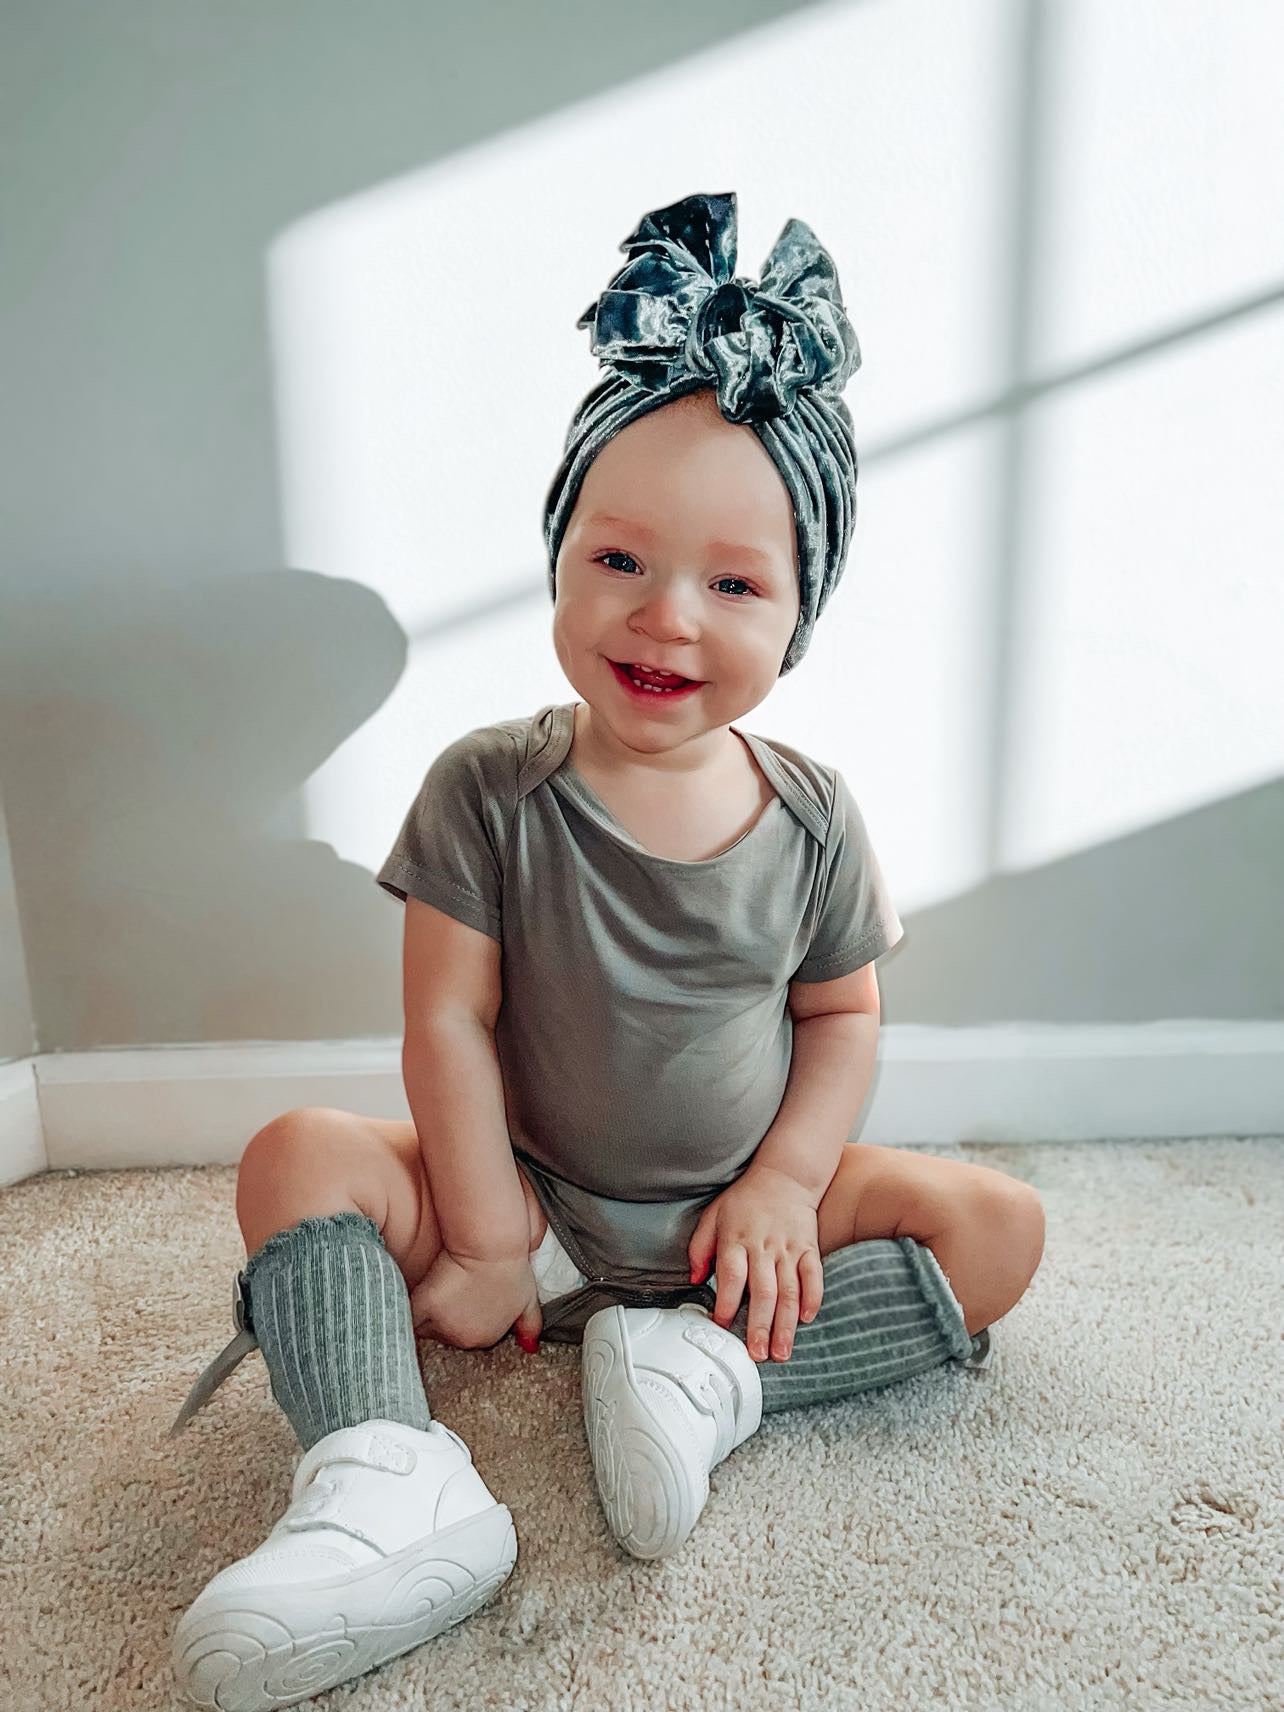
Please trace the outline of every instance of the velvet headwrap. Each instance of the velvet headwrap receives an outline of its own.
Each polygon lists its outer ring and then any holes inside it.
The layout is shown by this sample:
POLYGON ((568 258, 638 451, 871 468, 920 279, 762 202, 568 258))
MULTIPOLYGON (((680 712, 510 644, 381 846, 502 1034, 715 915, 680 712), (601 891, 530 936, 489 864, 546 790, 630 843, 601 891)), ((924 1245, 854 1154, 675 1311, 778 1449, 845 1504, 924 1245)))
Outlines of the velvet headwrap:
POLYGON ((576 324, 592 327, 592 350, 610 372, 581 401, 567 433, 564 456, 545 501, 544 526, 550 596, 556 601, 556 560, 587 469, 605 444, 632 420, 687 393, 710 387, 725 420, 751 425, 780 472, 792 499, 798 549, 800 612, 779 676, 793 669, 806 652, 814 625, 844 570, 855 518, 857 464, 852 419, 840 392, 861 361, 856 334, 846 316, 834 262, 804 221, 788 219, 766 260, 760 282, 734 275, 737 243, 736 195, 699 193, 647 214, 620 247, 630 258, 576 324))

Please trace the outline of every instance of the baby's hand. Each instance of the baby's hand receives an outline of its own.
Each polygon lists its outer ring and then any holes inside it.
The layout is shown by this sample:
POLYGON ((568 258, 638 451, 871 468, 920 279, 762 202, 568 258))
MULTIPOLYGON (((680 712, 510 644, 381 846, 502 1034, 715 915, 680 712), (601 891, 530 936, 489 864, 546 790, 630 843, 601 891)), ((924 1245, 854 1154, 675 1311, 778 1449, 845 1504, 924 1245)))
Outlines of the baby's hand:
POLYGON ((718 1281, 714 1321, 727 1328, 737 1313, 747 1280, 750 1294, 747 1333, 748 1349, 755 1360, 765 1360, 769 1354, 778 1361, 789 1359, 799 1318, 809 1323, 819 1310, 823 1295, 823 1274, 819 1250, 817 1212, 802 1186, 782 1172, 751 1164, 738 1180, 704 1207, 689 1244, 693 1283, 703 1282, 712 1258, 718 1281))
POLYGON ((468 1349, 493 1346, 513 1328, 520 1342, 537 1346, 542 1319, 536 1283, 528 1255, 486 1261, 455 1256, 443 1248, 409 1298, 413 1329, 454 1347, 468 1349))

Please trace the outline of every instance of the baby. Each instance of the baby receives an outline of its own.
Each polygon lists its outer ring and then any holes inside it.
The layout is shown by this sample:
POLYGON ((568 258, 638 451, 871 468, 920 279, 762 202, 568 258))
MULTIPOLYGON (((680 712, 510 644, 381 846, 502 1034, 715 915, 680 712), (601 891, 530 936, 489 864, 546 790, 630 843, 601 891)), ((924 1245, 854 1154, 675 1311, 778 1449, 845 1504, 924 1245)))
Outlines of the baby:
POLYGON ((596 1486, 612 1536, 637 1558, 674 1553, 698 1522, 714 1468, 773 1411, 853 1394, 946 1364, 986 1365, 990 1325, 1018 1300, 1042 1256, 1043 1214, 1035 1191, 997 1171, 854 1141, 875 1061, 880 1013, 874 963, 903 933, 854 798, 836 768, 736 725, 800 659, 844 565, 854 517, 855 451, 841 388, 860 360, 830 260, 806 225, 787 222, 758 286, 734 277, 735 196, 697 195, 647 215, 625 244, 630 260, 583 318, 611 375, 580 405, 545 510, 555 652, 578 698, 466 733, 433 761, 376 882, 405 904, 403 1074, 413 1122, 384 1121, 317 1107, 284 1114, 250 1140, 239 1167, 236 1210, 248 1257, 235 1291, 238 1335, 192 1390, 178 1427, 256 1343, 301 1448, 289 1506, 258 1549, 213 1577, 177 1625, 172 1652, 179 1682, 198 1704, 245 1711, 291 1704, 368 1670, 440 1633, 488 1601, 516 1563, 514 1519, 481 1478, 461 1437, 430 1414, 414 1333, 470 1350, 543 1337, 580 1344, 584 1421, 596 1486))

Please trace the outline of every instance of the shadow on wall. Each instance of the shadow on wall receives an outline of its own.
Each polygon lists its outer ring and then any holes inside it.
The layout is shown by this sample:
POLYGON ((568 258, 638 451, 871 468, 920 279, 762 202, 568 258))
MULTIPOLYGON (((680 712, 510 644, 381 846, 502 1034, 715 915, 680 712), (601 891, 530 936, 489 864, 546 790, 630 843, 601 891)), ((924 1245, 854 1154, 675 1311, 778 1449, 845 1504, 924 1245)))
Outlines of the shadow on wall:
POLYGON ((44 596, 30 590, 10 611, 0 649, 0 751, 27 942, 42 952, 31 961, 41 1051, 109 1045, 279 1038, 280 1018, 290 1018, 290 1038, 341 1038, 400 1033, 400 911, 361 866, 340 859, 326 843, 281 837, 280 804, 299 811, 298 787, 386 701, 406 668, 407 639, 380 597, 356 583, 305 572, 242 573, 192 580, 184 570, 180 582, 134 574, 127 583, 71 579, 44 596))

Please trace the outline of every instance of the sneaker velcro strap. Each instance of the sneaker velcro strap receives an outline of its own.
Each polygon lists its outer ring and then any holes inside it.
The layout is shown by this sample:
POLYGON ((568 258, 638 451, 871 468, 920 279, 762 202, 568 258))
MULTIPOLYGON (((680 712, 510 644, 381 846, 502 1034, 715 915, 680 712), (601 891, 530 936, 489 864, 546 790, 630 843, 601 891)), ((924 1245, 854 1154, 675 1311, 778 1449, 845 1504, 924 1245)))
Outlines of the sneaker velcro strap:
POLYGON ((326 1435, 305 1453, 296 1470, 293 1482, 293 1493, 296 1497, 319 1468, 347 1461, 398 1474, 409 1474, 418 1460, 413 1449, 371 1424, 364 1423, 326 1435))

